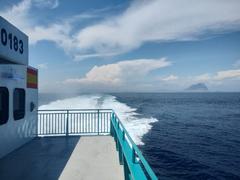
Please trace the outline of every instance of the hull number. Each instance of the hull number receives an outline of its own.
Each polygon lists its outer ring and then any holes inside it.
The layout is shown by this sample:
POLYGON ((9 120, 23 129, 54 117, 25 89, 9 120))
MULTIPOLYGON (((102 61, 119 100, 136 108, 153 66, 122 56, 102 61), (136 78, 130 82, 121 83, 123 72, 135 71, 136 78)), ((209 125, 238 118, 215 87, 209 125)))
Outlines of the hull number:
POLYGON ((23 54, 24 50, 24 45, 22 40, 17 37, 17 36, 12 34, 12 33, 7 32, 7 30, 3 28, 1 28, 0 36, 1 40, 2 41, 0 43, 4 46, 6 46, 10 49, 16 52, 20 52, 18 53, 23 54))

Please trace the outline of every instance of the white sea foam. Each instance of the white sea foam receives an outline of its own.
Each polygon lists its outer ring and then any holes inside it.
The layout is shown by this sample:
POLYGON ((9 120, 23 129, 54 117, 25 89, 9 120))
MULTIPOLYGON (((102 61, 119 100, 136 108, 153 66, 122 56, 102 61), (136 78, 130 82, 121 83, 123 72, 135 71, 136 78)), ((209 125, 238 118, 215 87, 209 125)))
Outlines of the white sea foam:
POLYGON ((151 128, 152 127, 151 123, 155 122, 158 120, 154 118, 140 118, 136 116, 140 115, 136 113, 136 109, 129 106, 128 105, 121 102, 117 101, 115 96, 109 95, 101 95, 95 94, 97 95, 82 95, 75 97, 51 102, 48 104, 40 106, 39 109, 112 109, 115 111, 136 144, 141 145, 145 144, 142 141, 142 136, 148 132, 151 128))

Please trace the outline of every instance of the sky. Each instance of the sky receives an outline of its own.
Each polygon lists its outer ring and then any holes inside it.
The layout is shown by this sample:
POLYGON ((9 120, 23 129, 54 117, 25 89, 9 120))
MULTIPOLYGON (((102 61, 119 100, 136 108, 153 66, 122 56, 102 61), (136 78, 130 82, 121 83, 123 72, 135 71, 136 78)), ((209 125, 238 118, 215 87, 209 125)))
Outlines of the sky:
POLYGON ((240 0, 130 0, 106 0, 102 1, 94 0, 0 0, 0 15, 16 26, 29 36, 29 64, 39 69, 39 92, 46 92, 168 92, 183 91, 192 84, 205 83, 210 91, 240 91, 240 0))

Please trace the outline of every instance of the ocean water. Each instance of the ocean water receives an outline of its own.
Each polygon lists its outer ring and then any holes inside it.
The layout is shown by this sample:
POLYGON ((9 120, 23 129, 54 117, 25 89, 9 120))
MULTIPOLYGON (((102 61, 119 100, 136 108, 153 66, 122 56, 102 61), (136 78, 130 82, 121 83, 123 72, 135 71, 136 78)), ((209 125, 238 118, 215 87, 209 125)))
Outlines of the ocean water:
POLYGON ((116 93, 110 95, 94 94, 89 94, 73 96, 71 98, 65 97, 55 97, 45 94, 40 96, 40 109, 75 108, 112 108, 116 111, 136 143, 140 148, 157 175, 161 179, 240 179, 240 93, 116 93))

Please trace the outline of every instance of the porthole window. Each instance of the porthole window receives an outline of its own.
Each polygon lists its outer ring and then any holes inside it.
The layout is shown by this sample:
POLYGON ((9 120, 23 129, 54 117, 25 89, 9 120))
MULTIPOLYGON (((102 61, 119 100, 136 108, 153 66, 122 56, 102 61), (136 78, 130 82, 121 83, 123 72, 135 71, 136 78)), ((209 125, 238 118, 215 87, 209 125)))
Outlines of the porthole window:
POLYGON ((5 87, 0 87, 0 125, 7 123, 9 116, 9 92, 7 88, 5 87))
POLYGON ((24 118, 25 114, 25 90, 23 89, 17 88, 14 90, 13 99, 13 106, 14 120, 19 120, 24 118))

